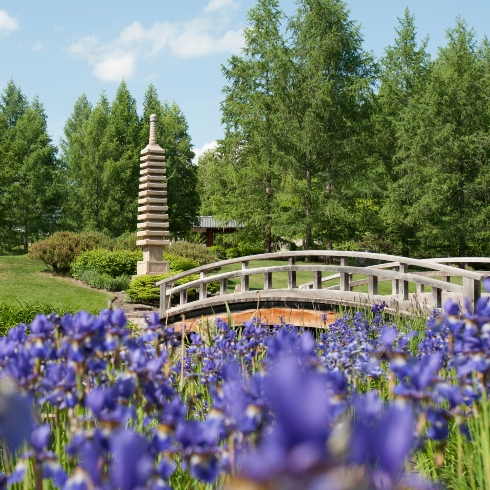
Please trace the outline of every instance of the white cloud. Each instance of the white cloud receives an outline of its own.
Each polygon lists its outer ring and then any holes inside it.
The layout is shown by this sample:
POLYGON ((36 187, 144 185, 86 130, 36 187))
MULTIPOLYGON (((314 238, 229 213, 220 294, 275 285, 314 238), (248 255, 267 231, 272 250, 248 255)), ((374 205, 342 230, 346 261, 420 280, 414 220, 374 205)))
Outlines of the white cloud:
POLYGON ((41 41, 37 41, 32 48, 33 51, 41 51, 44 47, 44 46, 41 41))
POLYGON ((69 53, 87 62, 92 69, 92 73, 99 78, 106 81, 119 81, 123 78, 128 79, 135 73, 138 59, 155 57, 165 52, 180 58, 200 57, 222 52, 237 52, 243 45, 243 33, 242 29, 233 30, 228 28, 231 19, 226 12, 238 5, 232 0, 211 0, 205 8, 203 13, 190 20, 172 23, 166 21, 153 23, 149 28, 145 28, 141 23, 136 21, 125 27, 114 40, 106 43, 101 42, 93 35, 82 38, 69 46, 69 53))
POLYGON ((0 37, 8 35, 10 32, 15 30, 19 28, 19 23, 14 18, 10 17, 8 13, 4 10, 0 9, 0 37))
POLYGON ((240 5, 232 0, 210 0, 210 1, 206 7, 205 6, 204 12, 208 13, 224 9, 236 8, 240 5))
POLYGON ((195 154, 193 161, 194 164, 197 164, 198 162, 199 157, 204 153, 209 150, 215 149, 217 146, 217 141, 213 141, 209 143, 205 143, 201 148, 194 148, 193 150, 195 154))

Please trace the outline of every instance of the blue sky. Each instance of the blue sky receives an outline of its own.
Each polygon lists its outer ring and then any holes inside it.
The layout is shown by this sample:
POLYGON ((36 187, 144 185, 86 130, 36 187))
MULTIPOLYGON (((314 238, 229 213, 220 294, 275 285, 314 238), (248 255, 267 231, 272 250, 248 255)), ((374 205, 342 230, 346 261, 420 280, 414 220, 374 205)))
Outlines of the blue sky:
MULTIPOLYGON (((225 82, 221 74, 221 65, 226 63, 232 53, 239 54, 243 42, 242 31, 247 24, 247 10, 255 5, 255 0, 86 0, 81 2, 62 0, 0 0, 0 92, 4 89, 11 77, 31 101, 36 94, 44 105, 48 119, 48 131, 57 146, 66 121, 72 112, 75 101, 83 92, 94 105, 104 89, 112 102, 120 81, 124 77, 141 113, 141 103, 149 82, 154 84, 162 101, 175 101, 181 108, 188 122, 190 134, 197 154, 223 135, 220 119, 221 90, 225 82)), ((444 30, 455 25, 455 19, 460 14, 476 31, 480 40, 486 32, 490 36, 490 0, 351 0, 348 4, 352 19, 361 24, 365 41, 364 48, 379 57, 387 46, 393 43, 397 18, 402 16, 406 5, 414 15, 420 40, 429 34, 429 50, 435 57, 438 47, 446 43, 444 30)), ((295 0, 282 0, 282 7, 290 16, 295 10, 295 0)))

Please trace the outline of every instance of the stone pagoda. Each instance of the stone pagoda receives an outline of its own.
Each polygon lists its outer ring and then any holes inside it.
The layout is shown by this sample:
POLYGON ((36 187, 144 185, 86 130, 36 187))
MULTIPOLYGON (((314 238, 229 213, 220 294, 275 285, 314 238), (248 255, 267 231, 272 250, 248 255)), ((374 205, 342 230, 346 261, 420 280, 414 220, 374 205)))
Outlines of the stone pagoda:
POLYGON ((137 240, 136 245, 142 247, 143 253, 143 260, 137 263, 137 275, 154 275, 169 272, 169 263, 163 260, 163 247, 170 242, 165 238, 169 235, 168 228, 168 221, 167 206, 165 150, 156 143, 156 124, 157 116, 153 113, 150 117, 150 129, 149 144, 141 151, 140 164, 140 178, 138 208, 137 240))

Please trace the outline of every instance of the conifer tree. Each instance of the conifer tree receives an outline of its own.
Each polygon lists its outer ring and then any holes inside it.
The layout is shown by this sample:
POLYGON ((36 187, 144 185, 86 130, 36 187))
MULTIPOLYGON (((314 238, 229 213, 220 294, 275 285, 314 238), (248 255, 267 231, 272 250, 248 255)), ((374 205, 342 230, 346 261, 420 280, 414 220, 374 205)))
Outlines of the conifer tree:
POLYGON ((287 151, 292 158, 281 198, 284 221, 284 234, 303 239, 305 249, 313 247, 314 241, 321 241, 328 249, 332 248, 333 241, 342 237, 348 228, 357 195, 364 196, 369 189, 365 179, 369 175, 368 160, 363 152, 367 120, 370 115, 375 69, 371 56, 363 51, 360 28, 351 20, 345 3, 339 0, 299 0, 297 14, 289 21, 291 67, 288 75, 287 90, 280 94, 285 118, 284 142, 288 144, 287 151))
MULTIPOLYGON (((245 45, 240 56, 232 56, 222 71, 228 83, 224 89, 225 99, 222 105, 222 119, 226 129, 226 136, 214 158, 206 162, 208 166, 218 162, 227 178, 222 180, 221 193, 226 192, 227 199, 211 209, 216 217, 225 221, 233 219, 244 225, 241 233, 253 240, 260 237, 266 252, 271 252, 274 239, 273 234, 274 222, 277 209, 276 197, 285 156, 278 145, 277 134, 284 130, 276 102, 279 91, 284 90, 284 77, 280 77, 282 64, 286 62, 286 49, 280 27, 284 17, 277 0, 260 0, 248 13, 249 26, 244 31, 245 45)), ((206 202, 211 205, 212 199, 206 202)))
POLYGON ((64 138, 60 141, 61 159, 65 184, 65 197, 62 218, 62 225, 64 229, 70 229, 76 231, 90 227, 89 220, 85 223, 87 212, 86 208, 91 206, 87 203, 87 197, 93 192, 93 188, 87 188, 87 178, 91 180, 88 160, 86 134, 87 124, 91 115, 92 107, 85 94, 82 94, 75 103, 72 115, 68 119, 64 127, 64 138))
POLYGON ((381 213, 385 225, 384 230, 400 248, 402 255, 409 256, 416 243, 417 231, 421 225, 417 215, 411 212, 411 207, 420 197, 423 190, 420 184, 418 169, 414 169, 410 159, 405 159, 400 151, 400 137, 405 130, 407 112, 417 105, 425 91, 432 64, 426 48, 428 39, 423 40, 419 47, 417 43, 417 36, 414 19, 407 8, 396 29, 397 36, 394 45, 386 48, 385 55, 381 60, 380 82, 377 110, 372 122, 376 131, 375 151, 381 163, 380 171, 378 180, 385 196, 381 213))
POLYGON ((123 79, 117 90, 115 100, 111 103, 108 119, 108 124, 104 136, 108 151, 108 158, 105 162, 102 177, 107 192, 107 196, 101 214, 105 229, 114 237, 136 229, 137 215, 137 202, 139 186, 139 145, 140 123, 136 107, 136 102, 129 92, 126 83, 123 79))
POLYGON ((410 169, 417 177, 421 196, 410 208, 410 213, 420 220, 421 226, 417 233, 420 244, 419 255, 433 256, 450 255, 464 256, 488 250, 488 239, 471 244, 474 231, 480 232, 480 238, 487 237, 486 225, 483 229, 475 228, 475 224, 481 223, 482 210, 488 207, 489 201, 485 186, 488 181, 489 146, 488 133, 490 122, 487 100, 481 95, 488 92, 488 62, 483 50, 478 48, 475 32, 459 17, 455 27, 447 31, 447 45, 441 48, 425 92, 419 103, 412 105, 407 113, 400 137, 401 144, 398 156, 410 165, 410 169))
POLYGON ((8 183, 3 189, 4 210, 10 229, 21 233, 23 249, 27 252, 29 242, 41 236, 55 231, 60 212, 60 199, 61 183, 59 179, 59 167, 56 157, 56 151, 47 132, 46 116, 42 105, 36 97, 23 111, 21 116, 9 119, 16 122, 10 129, 10 142, 6 156, 10 169, 8 183))

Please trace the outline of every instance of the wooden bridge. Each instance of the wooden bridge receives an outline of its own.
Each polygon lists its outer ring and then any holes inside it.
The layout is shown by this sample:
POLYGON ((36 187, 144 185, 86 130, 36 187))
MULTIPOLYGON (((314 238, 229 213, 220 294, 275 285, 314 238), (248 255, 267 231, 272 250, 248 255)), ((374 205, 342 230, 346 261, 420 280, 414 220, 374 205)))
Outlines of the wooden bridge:
POLYGON ((482 295, 482 281, 490 272, 469 271, 449 264, 490 263, 490 258, 474 257, 457 257, 426 259, 422 260, 376 253, 345 251, 314 251, 281 252, 249 256, 226 260, 203 266, 178 274, 157 283, 160 288, 160 316, 168 322, 223 311, 226 304, 230 309, 239 310, 277 305, 292 308, 323 309, 337 305, 366 308, 374 303, 387 302, 388 311, 404 314, 422 313, 427 314, 442 307, 443 301, 449 296, 462 303, 465 297, 473 304, 482 295), (287 287, 273 288, 273 276, 279 273, 287 273, 287 287), (281 265, 249 268, 250 261, 283 261, 281 265), (250 290, 250 276, 263 276, 263 288, 250 290), (297 285, 297 272, 309 272, 311 281, 297 285), (390 294, 379 294, 379 282, 391 281, 390 294), (219 293, 210 295, 207 288, 208 283, 219 282, 219 293), (240 269, 219 274, 221 267, 240 264, 240 269), (366 259, 377 264, 365 267, 348 265, 366 259), (180 285, 175 285, 177 281, 198 274, 200 278, 180 285), (234 291, 228 292, 228 282, 232 279, 240 279, 234 291), (188 293, 189 289, 198 290, 197 299, 189 302, 188 293), (354 275, 368 276, 353 281, 354 275), (325 265, 329 257, 334 265, 325 265))

